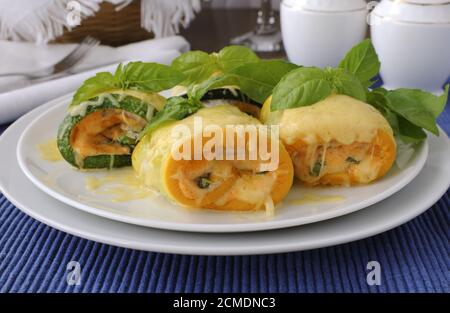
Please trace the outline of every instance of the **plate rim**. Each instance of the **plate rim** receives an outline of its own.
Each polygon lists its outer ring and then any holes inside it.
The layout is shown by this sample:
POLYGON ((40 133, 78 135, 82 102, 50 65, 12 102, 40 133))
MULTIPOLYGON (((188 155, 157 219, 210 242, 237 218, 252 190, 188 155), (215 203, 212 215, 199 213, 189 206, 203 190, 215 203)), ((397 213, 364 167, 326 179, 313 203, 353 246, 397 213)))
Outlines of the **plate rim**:
MULTIPOLYGON (((421 208, 407 210, 407 214, 395 219, 388 219, 388 223, 384 223, 381 228, 377 223, 372 223, 370 231, 364 230, 356 234, 346 233, 337 237, 332 237, 327 240, 323 240, 305 245, 298 242, 296 244, 259 247, 251 246, 247 248, 222 249, 218 246, 211 248, 195 248, 183 246, 177 248, 172 245, 151 244, 147 242, 144 244, 136 244, 131 240, 113 240, 112 237, 107 237, 96 234, 97 228, 89 233, 84 233, 67 225, 50 220, 42 214, 36 213, 33 209, 29 209, 21 203, 24 200, 19 200, 9 193, 7 186, 8 181, 0 180, 0 190, 10 202, 22 211, 22 212, 43 223, 64 232, 86 239, 121 247, 148 251, 168 253, 175 253, 193 255, 244 255, 277 253, 293 251, 299 251, 335 245, 357 240, 375 235, 393 228, 408 221, 427 210, 442 197, 450 186, 450 179, 447 175, 447 184, 440 186, 439 191, 434 193, 434 197, 426 197, 427 200, 421 208)), ((20 131, 20 127, 16 126, 22 122, 18 122, 33 117, 29 113, 18 120, 6 129, 0 138, 0 145, 16 128, 20 131)), ((41 191, 30 182, 31 188, 35 188, 38 193, 42 193, 44 197, 48 197, 48 199, 64 206, 64 210, 72 210, 89 218, 91 214, 69 207, 52 198, 41 191)), ((162 230, 145 228, 139 226, 122 224, 129 229, 139 228, 144 229, 144 232, 170 232, 162 230)), ((106 224, 121 224, 120 222, 104 219, 97 216, 93 217, 106 224)), ((300 229, 303 227, 295 227, 279 231, 287 232, 294 232, 295 229, 300 229)), ((353 214, 346 215, 337 219, 341 220, 350 219, 353 214)), ((332 221, 325 221, 321 223, 312 224, 306 227, 316 227, 324 222, 328 224, 332 221)), ((13 162, 17 162, 15 155, 9 157, 13 162)), ((24 175, 20 170, 16 163, 18 175, 24 175)), ((440 129, 444 134, 447 143, 450 142, 445 132, 440 129)), ((228 236, 231 234, 212 234, 218 236, 228 236)), ((364 210, 356 213, 357 215, 366 214, 364 210)), ((264 234, 258 234, 258 237, 266 235, 264 234)), ((445 140, 443 139, 432 139, 435 140, 445 140)), ((13 144, 18 144, 16 140, 13 144)), ((0 178, 5 177, 0 174, 0 178)), ((269 233, 278 231, 268 231, 269 233)), ((197 234, 206 236, 206 234, 197 234)), ((12 173, 8 173, 8 177, 12 173)))
POLYGON ((155 228, 167 230, 206 233, 230 233, 249 232, 273 230, 311 224, 343 216, 369 207, 391 196, 399 191, 414 180, 423 168, 428 158, 429 149, 428 144, 428 140, 422 143, 416 152, 415 158, 419 158, 418 163, 410 174, 398 183, 381 193, 379 193, 372 197, 353 204, 341 209, 305 217, 300 217, 281 220, 271 220, 259 222, 249 222, 233 224, 221 224, 183 223, 162 221, 147 219, 141 219, 109 211, 77 201, 57 192, 43 182, 31 172, 25 162, 26 156, 23 152, 24 148, 24 141, 35 125, 42 121, 45 117, 60 109, 71 96, 67 95, 51 101, 44 104, 45 108, 25 127, 20 136, 15 151, 16 156, 20 169, 31 182, 42 191, 57 200, 70 206, 88 213, 112 220, 139 226, 155 228))

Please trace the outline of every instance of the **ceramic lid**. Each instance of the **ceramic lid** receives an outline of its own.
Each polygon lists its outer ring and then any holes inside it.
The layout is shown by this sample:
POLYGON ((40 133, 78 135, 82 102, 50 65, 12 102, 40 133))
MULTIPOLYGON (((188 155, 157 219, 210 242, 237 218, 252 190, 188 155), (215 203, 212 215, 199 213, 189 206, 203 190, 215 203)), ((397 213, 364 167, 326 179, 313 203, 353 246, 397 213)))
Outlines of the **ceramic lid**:
POLYGON ((282 5, 296 9, 323 12, 342 12, 358 10, 362 10, 367 8, 367 4, 365 0, 283 0, 282 5))
POLYGON ((372 18, 387 18, 391 20, 408 23, 429 24, 450 24, 450 0, 384 0, 376 6, 372 13, 372 18))

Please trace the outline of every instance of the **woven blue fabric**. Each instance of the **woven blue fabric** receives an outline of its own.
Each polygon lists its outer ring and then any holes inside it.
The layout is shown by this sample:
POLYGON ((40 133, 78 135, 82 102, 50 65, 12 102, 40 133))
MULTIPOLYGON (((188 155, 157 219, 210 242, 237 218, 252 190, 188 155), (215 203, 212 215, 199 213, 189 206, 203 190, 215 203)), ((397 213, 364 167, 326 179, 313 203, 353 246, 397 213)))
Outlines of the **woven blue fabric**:
MULTIPOLYGON (((388 232, 366 239, 333 247, 293 253, 251 256, 189 256, 146 252, 115 247, 86 240, 56 230, 29 217, 17 209, 4 197, 0 196, 0 291, 5 292, 437 292, 450 292, 450 259, 449 255, 450 225, 450 192, 448 192, 428 211, 409 222, 388 232), (66 264, 72 260, 77 260, 81 265, 82 272, 81 285, 69 286, 66 281, 66 264), (369 286, 366 282, 366 264, 373 259, 382 265, 380 286, 369 286)), ((449 135, 450 131, 450 107, 447 103, 446 109, 439 119, 440 124, 449 135)))

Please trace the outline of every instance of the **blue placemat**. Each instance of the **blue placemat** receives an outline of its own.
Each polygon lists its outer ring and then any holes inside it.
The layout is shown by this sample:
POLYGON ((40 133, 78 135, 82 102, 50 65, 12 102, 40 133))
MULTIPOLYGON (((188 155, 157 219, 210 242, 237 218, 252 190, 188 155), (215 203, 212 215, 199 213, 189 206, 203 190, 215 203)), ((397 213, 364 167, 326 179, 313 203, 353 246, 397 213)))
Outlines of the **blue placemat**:
MULTIPOLYGON (((146 252, 115 247, 86 240, 56 230, 29 217, 17 209, 4 197, 0 195, 0 291, 5 292, 436 292, 450 292, 450 233, 450 192, 448 192, 428 211, 411 221, 388 232, 366 239, 333 247, 293 253, 252 256, 188 256, 146 252), (368 261, 378 261, 381 267, 381 285, 368 285, 366 281, 368 261), (71 261, 78 261, 81 267, 81 280, 79 285, 68 285, 66 265, 71 261)), ((449 135, 450 131, 450 107, 447 103, 446 109, 439 119, 440 124, 449 135)))

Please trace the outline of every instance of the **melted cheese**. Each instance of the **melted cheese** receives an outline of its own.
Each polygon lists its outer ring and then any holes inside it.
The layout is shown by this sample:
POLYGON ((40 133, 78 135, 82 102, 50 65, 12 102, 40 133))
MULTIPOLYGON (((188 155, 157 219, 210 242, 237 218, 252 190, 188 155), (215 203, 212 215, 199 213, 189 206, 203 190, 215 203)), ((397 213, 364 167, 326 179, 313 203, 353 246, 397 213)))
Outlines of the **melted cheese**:
POLYGON ((102 105, 104 101, 105 95, 99 95, 97 99, 95 100, 86 101, 79 104, 78 105, 69 107, 68 111, 70 116, 85 116, 87 111, 87 108, 91 106, 95 106, 94 107, 102 105))
POLYGON ((98 95, 97 99, 93 100, 86 101, 74 106, 69 107, 68 111, 71 116, 85 116, 87 111, 88 107, 94 106, 94 107, 102 105, 105 99, 108 98, 114 106, 120 108, 120 102, 125 95, 134 97, 142 101, 142 103, 148 106, 147 115, 147 121, 152 116, 154 111, 153 108, 156 108, 159 112, 164 106, 167 100, 162 96, 155 93, 148 93, 142 92, 135 90, 128 90, 117 89, 98 95), (120 95, 118 100, 111 94, 120 95))
POLYGON ((173 97, 174 96, 179 96, 183 95, 187 93, 187 87, 181 85, 177 85, 171 89, 170 95, 173 97))
POLYGON ((163 108, 166 102, 166 100, 164 97, 157 93, 149 93, 136 90, 132 90, 128 89, 125 90, 121 89, 115 89, 117 90, 113 90, 109 93, 125 96, 126 95, 134 97, 140 100, 149 105, 149 107, 153 106, 155 108, 159 111, 163 108))
POLYGON ((345 200, 345 197, 337 195, 322 195, 310 193, 305 193, 301 198, 297 199, 289 200, 288 203, 297 205, 308 204, 327 203, 331 203, 340 202, 345 200))
POLYGON ((295 167, 296 176, 303 182, 312 185, 320 184, 343 185, 350 185, 356 183, 368 183, 378 178, 384 161, 384 157, 379 146, 375 157, 375 139, 380 138, 380 134, 385 134, 393 139, 393 132, 388 122, 377 110, 368 104, 344 95, 331 95, 322 101, 309 106, 270 112, 271 97, 267 100, 261 112, 261 119, 267 124, 280 125, 280 136, 283 142, 287 145, 295 167), (349 158, 357 161, 352 162, 347 160, 349 158))
MULTIPOLYGON (((181 96, 186 94, 188 88, 184 86, 178 85, 174 87, 173 87, 171 91, 171 96, 181 96)), ((222 86, 219 88, 216 89, 228 89, 236 98, 238 95, 238 93, 239 87, 234 85, 231 85, 227 86, 222 86)), ((199 85, 194 85, 197 86, 199 85)))
POLYGON ((389 134, 393 133, 391 128, 385 118, 374 108, 370 105, 345 95, 332 95, 322 101, 310 106, 289 109, 279 112, 272 112, 268 114, 267 121, 272 124, 281 124, 280 135, 284 142, 288 144, 293 144, 300 139, 310 144, 314 144, 318 142, 325 143, 335 140, 340 143, 345 144, 350 144, 354 142, 362 142, 367 143, 371 142, 378 129, 383 129, 389 134))
POLYGON ((265 216, 268 217, 273 217, 275 214, 275 206, 272 198, 270 197, 271 196, 267 197, 264 204, 265 208, 265 216))
MULTIPOLYGON (((171 133, 176 126, 181 125, 187 126, 191 131, 194 136, 199 135, 194 132, 203 130, 194 128, 194 115, 180 121, 176 122, 158 129, 149 136, 144 137, 140 144, 137 146, 132 156, 133 162, 133 166, 145 184, 160 191, 167 196, 163 182, 165 163, 169 156, 172 148, 178 138, 174 138, 171 133)), ((256 208, 264 205, 276 179, 276 173, 263 175, 243 175, 236 180, 232 188, 216 201, 217 205, 224 204, 233 199, 237 199, 254 204, 256 208), (252 189, 247 186, 257 184, 252 189)), ((228 105, 221 105, 213 107, 199 110, 195 115, 195 117, 202 117, 203 127, 210 125, 217 125, 222 128, 228 125, 250 125, 261 124, 258 120, 246 114, 243 114, 238 108, 228 105)), ((181 178, 179 172, 176 178, 181 178)), ((201 195, 196 199, 201 201, 201 195)))
MULTIPOLYGON (((179 121, 175 122, 157 129, 149 136, 145 136, 135 150, 132 156, 133 162, 133 166, 141 178, 147 185, 163 191, 165 186, 161 185, 164 165, 164 163, 170 155, 171 150, 173 146, 179 138, 172 136, 172 132, 175 127, 179 125, 187 126, 190 130, 193 136, 199 135, 194 133, 194 115, 179 121)), ((195 115, 202 118, 203 126, 212 125, 224 126, 228 125, 248 125, 261 124, 258 120, 248 115, 242 113, 239 109, 229 105, 221 105, 210 108, 200 109, 195 115)))
POLYGON ((55 138, 53 138, 41 144, 37 145, 41 158, 44 160, 51 162, 56 162, 62 160, 62 157, 57 147, 57 143, 55 138))
POLYGON ((109 195, 113 196, 112 201, 115 202, 122 202, 136 200, 151 197, 155 195, 154 192, 146 187, 140 182, 135 173, 131 168, 125 168, 121 169, 115 169, 110 171, 102 177, 87 177, 85 183, 86 188, 95 194, 104 195, 109 195))
POLYGON ((245 202, 254 204, 256 209, 266 204, 267 200, 267 196, 271 191, 276 180, 276 174, 272 172, 264 175, 257 175, 253 174, 247 175, 242 175, 241 177, 237 178, 233 186, 220 198, 216 202, 217 205, 223 205, 229 201, 235 199, 241 200, 245 202))

